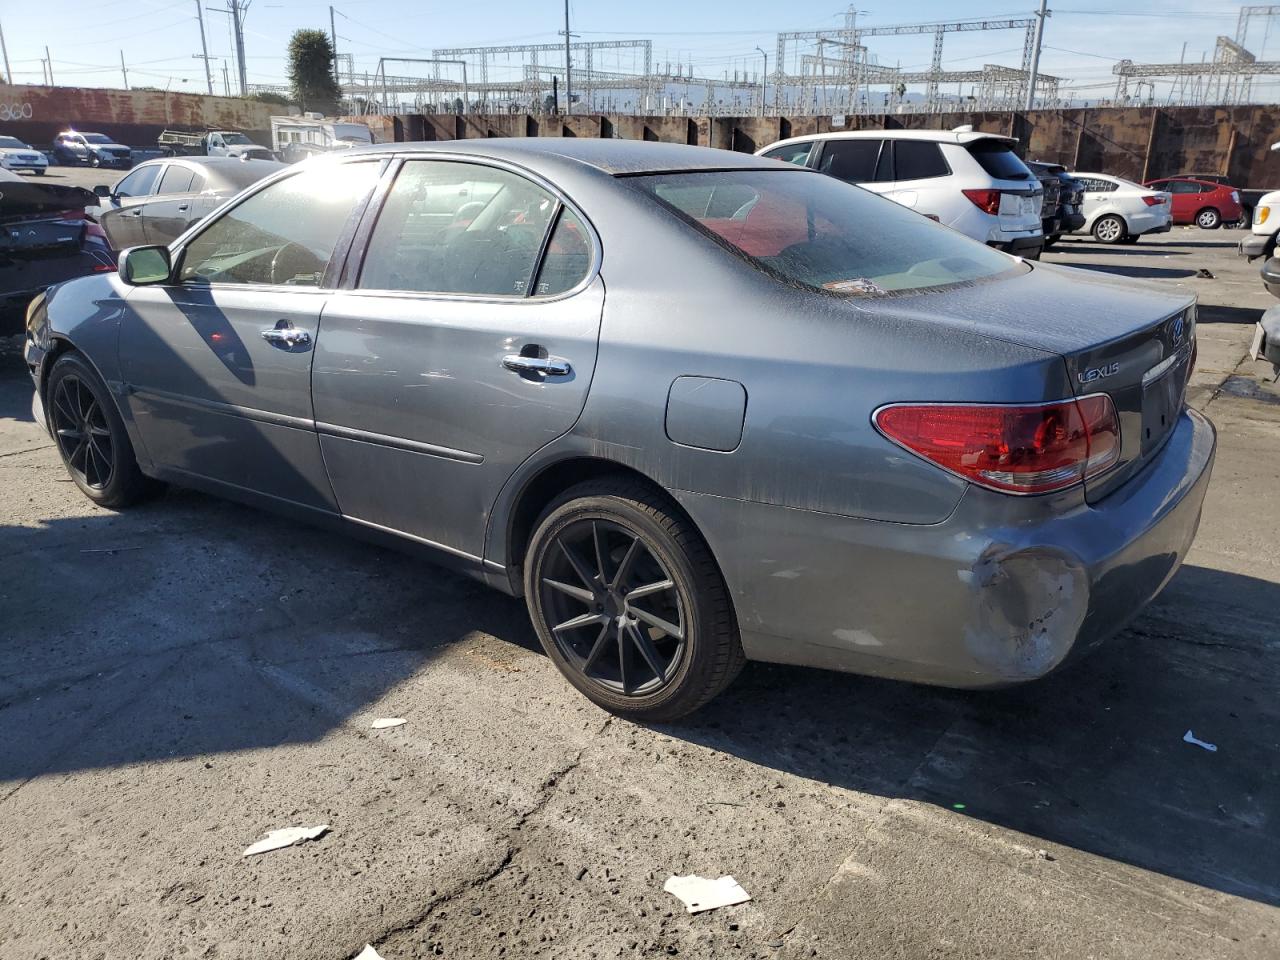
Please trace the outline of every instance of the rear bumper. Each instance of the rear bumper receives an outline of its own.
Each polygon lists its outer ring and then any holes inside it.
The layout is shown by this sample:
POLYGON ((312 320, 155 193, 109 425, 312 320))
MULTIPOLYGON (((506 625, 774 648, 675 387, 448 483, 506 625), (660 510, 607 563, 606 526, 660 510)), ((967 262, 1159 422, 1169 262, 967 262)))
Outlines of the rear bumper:
POLYGON ((1083 229, 1087 220, 1082 213, 1065 214, 1061 219, 1061 228, 1063 233, 1074 232, 1083 229))
POLYGON ((1253 360, 1265 360, 1280 368, 1280 304, 1267 310, 1257 324, 1250 354, 1253 360))
POLYGON ((1034 235, 1009 240, 992 242, 988 245, 1010 254, 1034 259, 1038 258, 1044 247, 1044 235, 1034 235))
POLYGON ((751 659, 797 664, 955 687, 997 687, 1039 678, 1122 629, 1163 587, 1181 563, 1195 535, 1215 453, 1215 429, 1200 413, 1187 411, 1153 462, 1117 491, 1090 506, 1077 491, 1063 497, 1015 499, 970 488, 951 517, 936 525, 909 525, 854 519, 681 492, 675 494, 710 541, 733 595, 745 651, 751 659))
POLYGON ((1172 231, 1172 220, 1167 220, 1160 224, 1143 229, 1136 235, 1144 236, 1156 234, 1166 233, 1172 231))

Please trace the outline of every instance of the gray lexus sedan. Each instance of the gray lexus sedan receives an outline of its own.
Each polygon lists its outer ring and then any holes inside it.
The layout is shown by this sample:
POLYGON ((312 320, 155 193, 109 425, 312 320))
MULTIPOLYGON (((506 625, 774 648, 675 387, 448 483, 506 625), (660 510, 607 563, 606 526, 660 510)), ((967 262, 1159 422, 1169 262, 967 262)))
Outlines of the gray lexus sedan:
POLYGON ((423 548, 442 561, 525 601, 546 653, 580 691, 603 708, 636 718, 667 721, 697 709, 729 684, 747 658, 815 666, 958 687, 992 687, 1038 678, 1120 630, 1171 578, 1195 535, 1216 446, 1214 429, 1183 398, 1196 353, 1195 301, 1086 272, 1024 262, 976 243, 888 200, 810 170, 731 152, 655 143, 576 139, 515 139, 382 146, 300 164, 252 186, 172 243, 125 250, 118 271, 57 285, 29 310, 25 356, 36 386, 35 407, 80 489, 97 504, 121 508, 173 482, 423 548))

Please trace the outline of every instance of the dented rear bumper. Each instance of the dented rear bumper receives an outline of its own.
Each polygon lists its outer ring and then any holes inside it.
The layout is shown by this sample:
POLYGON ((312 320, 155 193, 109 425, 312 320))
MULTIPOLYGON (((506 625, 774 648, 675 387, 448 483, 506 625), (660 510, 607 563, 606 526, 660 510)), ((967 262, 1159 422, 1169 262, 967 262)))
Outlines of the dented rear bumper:
POLYGON ((1163 449, 1129 483, 1090 506, 1078 492, 1020 500, 970 487, 950 518, 935 525, 896 524, 848 518, 689 493, 676 495, 708 537, 731 589, 747 655, 752 659, 834 669, 954 687, 996 687, 1039 678, 1122 629, 1163 588, 1182 562, 1196 533, 1216 447, 1215 429, 1202 414, 1184 411, 1163 449))

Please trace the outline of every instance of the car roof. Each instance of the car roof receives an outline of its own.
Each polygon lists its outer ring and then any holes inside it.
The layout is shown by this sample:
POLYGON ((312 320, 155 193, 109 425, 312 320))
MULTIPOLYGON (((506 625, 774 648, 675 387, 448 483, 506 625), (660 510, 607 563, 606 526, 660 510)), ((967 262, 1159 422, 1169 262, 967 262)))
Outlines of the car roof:
POLYGON ((761 149, 768 150, 780 146, 806 142, 848 139, 876 139, 917 140, 944 143, 967 144, 980 140, 991 139, 1014 143, 1016 138, 1000 134, 977 131, 935 130, 858 130, 856 131, 835 131, 805 136, 792 137, 769 144, 761 149))
POLYGON ((565 137, 523 138, 516 137, 426 142, 388 143, 341 151, 341 158, 390 153, 429 155, 437 153, 466 155, 507 161, 548 173, 590 168, 612 176, 624 176, 648 173, 738 169, 777 169, 777 161, 732 151, 669 143, 627 140, 565 137))

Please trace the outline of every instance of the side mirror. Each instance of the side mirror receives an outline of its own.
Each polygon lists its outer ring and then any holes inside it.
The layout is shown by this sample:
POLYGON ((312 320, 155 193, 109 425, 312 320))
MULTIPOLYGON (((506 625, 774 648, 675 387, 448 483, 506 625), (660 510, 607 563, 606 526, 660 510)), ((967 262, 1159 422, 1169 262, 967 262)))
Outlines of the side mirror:
POLYGON ((93 193, 100 198, 109 198, 113 195, 110 187, 103 185, 98 185, 93 188, 93 193))
POLYGON ((121 279, 126 283, 132 285, 145 285, 162 283, 168 280, 172 271, 168 248, 164 246, 139 246, 126 249, 119 255, 118 272, 121 279))

